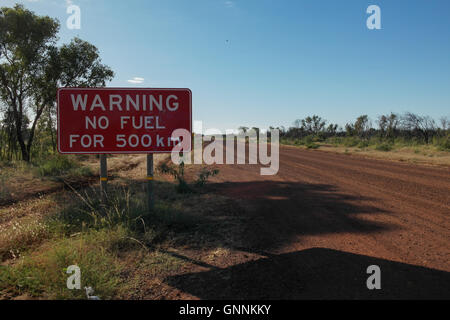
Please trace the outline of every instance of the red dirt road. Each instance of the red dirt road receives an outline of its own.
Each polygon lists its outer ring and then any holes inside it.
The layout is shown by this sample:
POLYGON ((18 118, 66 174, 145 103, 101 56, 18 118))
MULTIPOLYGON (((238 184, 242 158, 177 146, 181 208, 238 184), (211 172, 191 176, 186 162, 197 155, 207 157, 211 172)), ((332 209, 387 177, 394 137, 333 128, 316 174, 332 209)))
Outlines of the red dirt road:
POLYGON ((261 176, 258 165, 219 165, 220 174, 212 180, 211 187, 217 192, 235 198, 242 199, 253 206, 245 230, 245 246, 242 251, 260 253, 264 259, 242 263, 237 262, 229 268, 179 276, 168 282, 189 294, 202 298, 263 298, 286 299, 309 298, 450 298, 450 169, 443 167, 428 167, 290 147, 280 147, 280 170, 276 176, 261 176), (366 270, 370 264, 380 265, 382 275, 382 290, 368 290, 366 286, 367 275, 366 270))

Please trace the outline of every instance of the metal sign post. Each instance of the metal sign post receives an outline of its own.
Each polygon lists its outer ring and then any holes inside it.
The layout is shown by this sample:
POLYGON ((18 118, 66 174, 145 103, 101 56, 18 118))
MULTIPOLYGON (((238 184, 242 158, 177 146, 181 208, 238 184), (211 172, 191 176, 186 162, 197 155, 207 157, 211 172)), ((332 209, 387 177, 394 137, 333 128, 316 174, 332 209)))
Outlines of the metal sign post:
POLYGON ((153 163, 154 165, 153 158, 153 154, 147 154, 147 201, 149 214, 153 211, 154 207, 154 193, 153 184, 154 176, 154 172, 153 163))
POLYGON ((101 193, 102 201, 105 205, 107 198, 107 179, 108 181, 107 172, 107 158, 106 154, 100 154, 100 179, 101 193))

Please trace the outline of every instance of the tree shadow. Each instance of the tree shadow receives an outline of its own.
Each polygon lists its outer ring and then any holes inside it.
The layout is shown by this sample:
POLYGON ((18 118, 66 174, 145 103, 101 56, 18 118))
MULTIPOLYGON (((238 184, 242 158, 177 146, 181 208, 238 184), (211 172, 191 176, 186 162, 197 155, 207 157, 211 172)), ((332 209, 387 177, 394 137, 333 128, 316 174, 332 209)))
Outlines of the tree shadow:
POLYGON ((214 268, 209 271, 172 276, 165 279, 165 283, 201 299, 256 299, 282 300, 291 299, 448 299, 450 295, 450 273, 446 272, 372 257, 324 248, 313 248, 301 251, 277 255, 268 255, 264 258, 247 262, 222 269, 214 268), (369 276, 366 271, 369 265, 376 265, 380 267, 381 273, 381 290, 369 290, 366 283, 369 276))
POLYGON ((213 183, 208 186, 211 191, 237 199, 243 199, 245 203, 250 204, 250 209, 245 210, 245 217, 242 235, 243 247, 268 250, 277 248, 297 240, 301 240, 301 236, 337 233, 366 233, 385 231, 395 229, 395 225, 361 219, 357 216, 363 214, 381 214, 387 212, 368 203, 376 202, 374 198, 351 195, 339 192, 333 185, 269 181, 253 181, 249 182, 233 182, 213 183))
MULTIPOLYGON (((174 207, 178 217, 172 221, 171 227, 174 228, 179 224, 183 226, 183 233, 177 232, 177 241, 195 248, 196 240, 203 247, 213 248, 220 247, 258 253, 262 250, 273 251, 301 241, 304 236, 344 233, 349 234, 366 234, 374 232, 381 232, 396 229, 396 225, 360 218, 360 214, 370 215, 387 213, 385 211, 370 204, 376 202, 374 198, 355 196, 339 192, 334 186, 323 184, 311 184, 292 182, 262 181, 212 183, 198 193, 181 195, 175 193, 175 184, 163 181, 156 181, 154 185, 157 203, 169 208, 174 207), (224 199, 220 198, 210 193, 216 193, 228 196, 224 199), (246 201, 235 201, 236 197, 246 201)), ((146 198, 145 190, 146 184, 128 177, 116 180, 117 186, 107 189, 111 191, 118 188, 120 196, 125 197, 119 186, 127 187, 131 190, 130 197, 137 203, 141 202, 145 208, 146 198)), ((73 207, 80 207, 81 202, 69 203, 65 197, 57 201, 69 211, 73 207)), ((149 220, 156 223, 149 213, 149 220)))

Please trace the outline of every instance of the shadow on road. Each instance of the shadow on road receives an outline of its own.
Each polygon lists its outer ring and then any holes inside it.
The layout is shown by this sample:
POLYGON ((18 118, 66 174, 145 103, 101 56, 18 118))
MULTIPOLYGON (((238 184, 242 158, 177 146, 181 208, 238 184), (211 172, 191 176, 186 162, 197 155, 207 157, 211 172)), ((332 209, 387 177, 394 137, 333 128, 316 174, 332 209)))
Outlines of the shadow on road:
POLYGON ((377 214, 386 213, 385 211, 367 203, 375 203, 377 199, 340 193, 333 185, 267 181, 252 181, 250 182, 228 182, 212 184, 208 187, 215 192, 234 198, 244 199, 246 203, 252 203, 252 210, 246 210, 246 223, 243 238, 246 247, 259 248, 266 250, 273 249, 290 243, 294 240, 301 240, 301 235, 311 235, 337 233, 366 233, 385 231, 395 229, 395 225, 360 219, 357 215, 364 214, 377 214))
POLYGON ((269 255, 265 258, 244 263, 221 269, 213 269, 209 271, 173 276, 165 279, 166 283, 183 291, 202 299, 448 299, 450 295, 450 273, 371 257, 323 248, 315 248, 296 252, 277 255, 269 255), (378 265, 381 270, 381 290, 367 290, 366 282, 369 275, 366 271, 369 265, 378 265))

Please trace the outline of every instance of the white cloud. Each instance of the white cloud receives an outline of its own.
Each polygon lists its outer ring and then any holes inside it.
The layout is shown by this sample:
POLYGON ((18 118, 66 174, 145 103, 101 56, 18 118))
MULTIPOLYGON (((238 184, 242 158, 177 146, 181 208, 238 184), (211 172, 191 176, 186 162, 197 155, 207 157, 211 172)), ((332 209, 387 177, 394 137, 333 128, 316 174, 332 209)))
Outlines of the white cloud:
POLYGON ((134 84, 139 84, 143 83, 145 79, 140 77, 135 77, 132 79, 127 80, 127 82, 134 84))
POLYGON ((234 7, 234 2, 232 1, 225 1, 224 3, 226 7, 230 8, 234 7))

